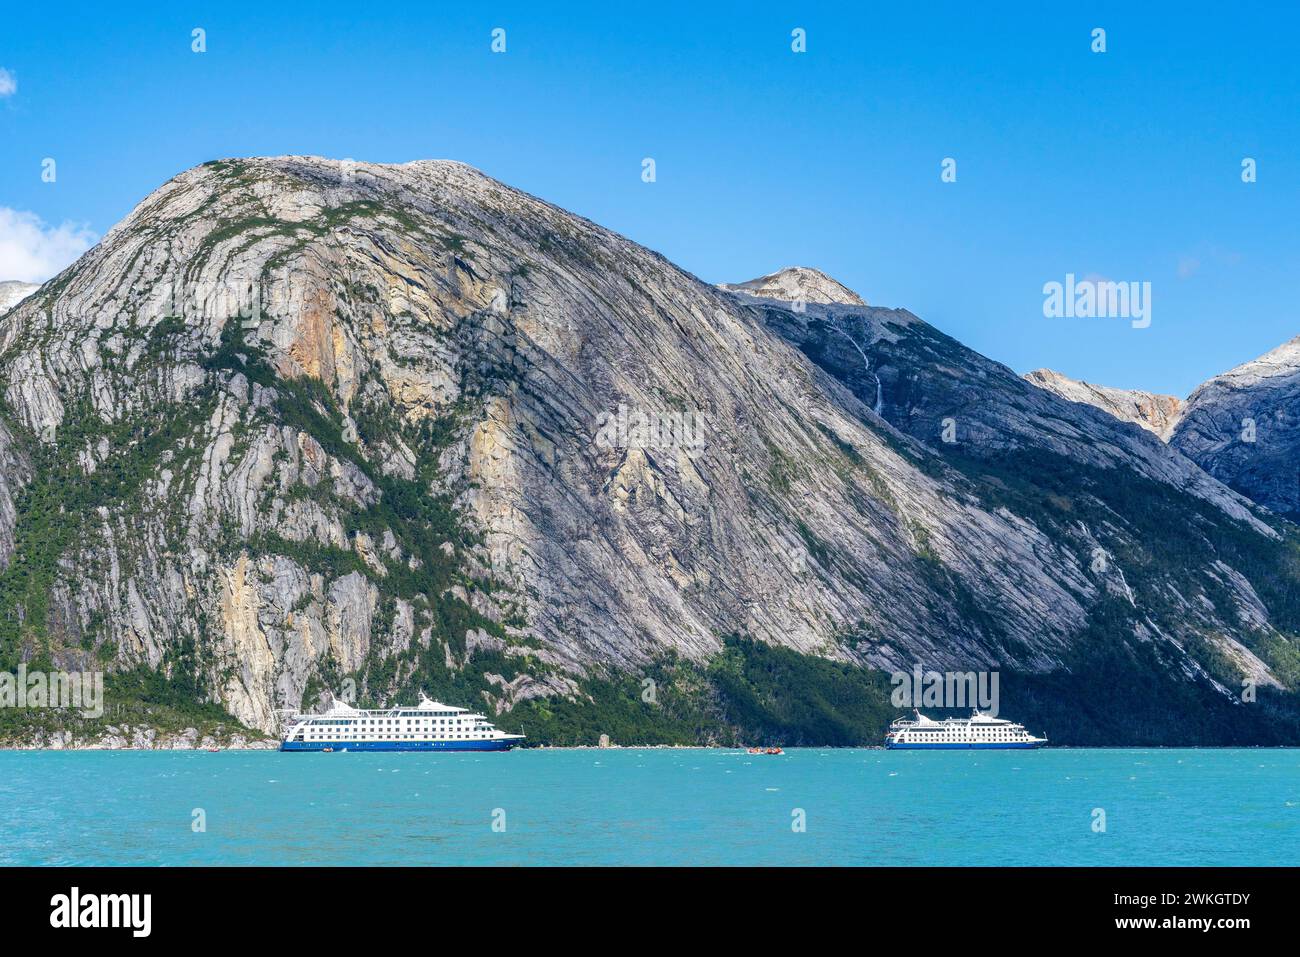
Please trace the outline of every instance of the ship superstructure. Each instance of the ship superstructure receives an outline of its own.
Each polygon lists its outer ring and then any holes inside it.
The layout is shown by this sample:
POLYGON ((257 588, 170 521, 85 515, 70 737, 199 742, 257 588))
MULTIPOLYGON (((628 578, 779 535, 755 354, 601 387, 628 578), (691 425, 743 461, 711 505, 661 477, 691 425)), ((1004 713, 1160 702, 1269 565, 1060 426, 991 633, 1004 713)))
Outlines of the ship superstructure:
POLYGON ((1047 743, 1047 739, 1033 736, 1026 731, 1023 725, 976 710, 970 718, 948 718, 937 722, 916 710, 912 719, 897 719, 891 725, 885 739, 885 747, 892 749, 1025 749, 1041 747, 1047 743))
POLYGON ((504 751, 516 746, 525 736, 499 731, 484 715, 430 700, 422 694, 418 706, 383 709, 358 709, 336 699, 328 710, 320 714, 292 713, 286 722, 280 751, 504 751))

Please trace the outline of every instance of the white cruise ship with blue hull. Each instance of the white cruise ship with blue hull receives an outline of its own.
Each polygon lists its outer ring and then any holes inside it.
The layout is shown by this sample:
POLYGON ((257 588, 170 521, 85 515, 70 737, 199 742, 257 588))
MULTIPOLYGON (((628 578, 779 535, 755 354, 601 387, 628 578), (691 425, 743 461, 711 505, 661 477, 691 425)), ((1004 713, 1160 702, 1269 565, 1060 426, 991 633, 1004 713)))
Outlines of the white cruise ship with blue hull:
POLYGON ((970 718, 949 718, 942 721, 935 721, 914 710, 914 719, 897 719, 891 725, 885 739, 887 749, 969 750, 976 749, 1032 749, 1047 745, 1047 739, 1030 735, 1023 726, 976 710, 970 718))
POLYGON ((290 713, 280 747, 281 751, 338 752, 351 751, 413 751, 422 752, 506 751, 519 744, 525 736, 498 731, 483 715, 433 701, 422 695, 418 706, 367 710, 354 708, 335 699, 329 709, 321 714, 290 713))

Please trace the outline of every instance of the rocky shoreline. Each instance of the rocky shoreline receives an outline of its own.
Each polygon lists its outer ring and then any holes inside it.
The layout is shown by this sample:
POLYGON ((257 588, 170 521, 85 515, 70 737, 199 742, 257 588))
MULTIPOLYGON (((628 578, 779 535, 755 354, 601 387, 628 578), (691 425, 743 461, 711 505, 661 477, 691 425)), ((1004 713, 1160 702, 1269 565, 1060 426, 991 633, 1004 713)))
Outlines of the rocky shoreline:
POLYGON ((275 738, 255 737, 240 733, 218 736, 200 733, 195 727, 179 732, 161 732, 149 727, 108 726, 100 736, 79 735, 63 730, 38 735, 26 741, 0 741, 0 750, 203 750, 212 748, 250 750, 276 749, 279 743, 275 738))

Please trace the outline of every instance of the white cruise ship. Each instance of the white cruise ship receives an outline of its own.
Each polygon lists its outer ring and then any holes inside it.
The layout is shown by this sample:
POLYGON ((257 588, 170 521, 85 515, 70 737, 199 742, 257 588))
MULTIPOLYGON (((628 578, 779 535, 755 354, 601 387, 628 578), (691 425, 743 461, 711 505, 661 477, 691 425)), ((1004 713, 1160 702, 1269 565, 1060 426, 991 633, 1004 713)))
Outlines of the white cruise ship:
POLYGON ((914 710, 914 719, 897 719, 891 725, 885 739, 885 747, 891 749, 1025 749, 1042 747, 1048 739, 1031 736, 1023 726, 976 710, 970 718, 948 718, 942 721, 935 721, 914 710))
POLYGON ((524 739, 523 735, 505 733, 495 728, 483 715, 433 701, 422 694, 419 706, 369 710, 356 709, 336 699, 324 714, 290 713, 280 751, 507 751, 524 739))

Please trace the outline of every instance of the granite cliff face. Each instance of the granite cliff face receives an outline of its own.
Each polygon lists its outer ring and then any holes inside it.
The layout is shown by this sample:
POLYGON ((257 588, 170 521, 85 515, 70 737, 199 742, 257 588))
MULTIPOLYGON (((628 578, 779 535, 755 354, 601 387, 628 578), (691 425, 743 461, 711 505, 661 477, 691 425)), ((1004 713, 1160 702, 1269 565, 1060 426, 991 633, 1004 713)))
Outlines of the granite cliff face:
POLYGON ((1280 596, 1297 581, 1292 540, 1267 515, 1150 434, 1036 388, 903 311, 868 307, 849 291, 776 280, 712 288, 635 243, 454 162, 389 166, 286 157, 206 163, 167 182, 80 260, 0 319, 0 657, 165 678, 256 729, 271 730, 275 712, 352 683, 361 702, 388 702, 421 687, 511 717, 526 703, 539 722, 563 702, 599 703, 595 682, 672 665, 674 690, 708 704, 712 691, 691 678, 729 655, 726 635, 743 635, 802 657, 870 668, 994 669, 1066 684, 1026 686, 1025 702, 1087 694, 1089 674, 1109 667, 1233 705, 1243 675, 1265 687, 1292 686, 1297 614, 1280 596))
POLYGON ((1226 484, 1276 512, 1300 517, 1300 337, 1254 360, 1230 370, 1199 386, 1188 399, 1186 410, 1170 438, 1171 444, 1226 484))

